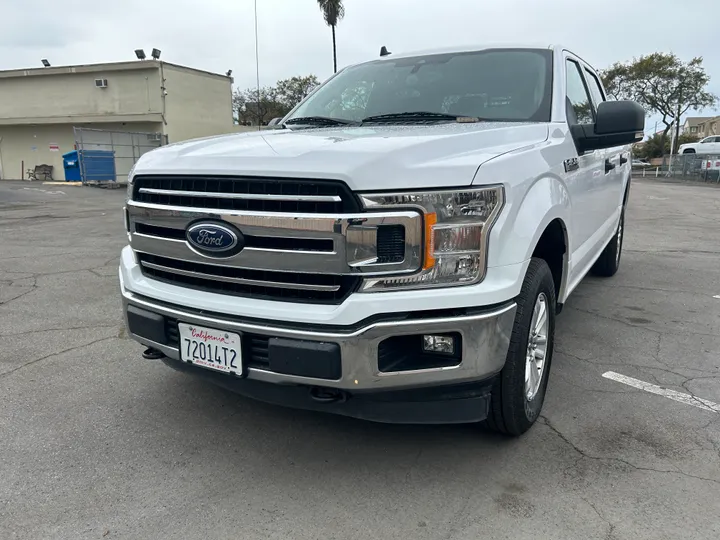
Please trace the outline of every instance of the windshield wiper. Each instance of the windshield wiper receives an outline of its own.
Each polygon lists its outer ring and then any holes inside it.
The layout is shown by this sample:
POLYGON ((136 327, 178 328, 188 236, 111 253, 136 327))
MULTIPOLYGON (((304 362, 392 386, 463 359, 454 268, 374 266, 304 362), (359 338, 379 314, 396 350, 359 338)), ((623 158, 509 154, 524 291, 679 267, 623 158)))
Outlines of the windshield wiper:
MULTIPOLYGON (((410 112, 393 113, 370 116, 363 119, 361 123, 380 121, 380 122, 397 120, 420 121, 436 120, 437 121, 458 121, 458 118, 469 118, 462 116, 454 115, 442 113, 438 113, 421 111, 416 111, 410 112)), ((472 117, 474 121, 476 118, 472 117)))
POLYGON ((309 125, 326 126, 349 125, 357 125, 357 123, 349 120, 338 119, 329 117, 315 116, 309 116, 307 117, 298 117, 290 119, 283 124, 287 125, 300 124, 309 125))

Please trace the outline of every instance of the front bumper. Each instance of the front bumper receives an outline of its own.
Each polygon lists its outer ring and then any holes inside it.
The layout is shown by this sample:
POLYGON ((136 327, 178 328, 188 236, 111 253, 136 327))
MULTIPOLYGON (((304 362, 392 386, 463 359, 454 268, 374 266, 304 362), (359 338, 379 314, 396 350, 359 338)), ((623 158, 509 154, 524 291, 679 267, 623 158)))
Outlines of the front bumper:
POLYGON ((484 310, 464 310, 454 313, 419 312, 349 327, 284 325, 219 315, 172 305, 137 295, 122 286, 124 311, 130 337, 165 354, 167 364, 177 369, 189 371, 235 391, 263 400, 297 407, 328 411, 372 420, 415 423, 421 419, 431 423, 468 422, 483 419, 486 413, 490 379, 502 369, 506 357, 516 309, 515 302, 484 310), (181 322, 255 336, 337 344, 340 352, 340 377, 333 379, 302 376, 247 366, 243 378, 213 372, 181 362, 178 345, 157 332, 149 332, 152 318, 164 325, 181 322), (397 336, 453 333, 461 335, 462 358, 458 365, 403 371, 381 372, 378 363, 378 346, 384 340, 397 336), (320 388, 329 399, 318 399, 318 395, 310 393, 320 388), (135 314, 131 325, 128 321, 128 308, 135 314), (383 404, 380 408, 364 405, 369 402, 383 404), (143 324, 142 316, 147 318, 148 324, 143 324))
POLYGON ((327 391, 319 395, 318 388, 299 385, 279 385, 246 378, 242 379, 229 376, 166 358, 162 361, 175 370, 188 373, 236 393, 260 401, 277 405, 340 415, 376 422, 406 424, 442 424, 479 422, 487 417, 494 377, 472 383, 404 390, 360 393, 340 391, 329 400, 327 391))

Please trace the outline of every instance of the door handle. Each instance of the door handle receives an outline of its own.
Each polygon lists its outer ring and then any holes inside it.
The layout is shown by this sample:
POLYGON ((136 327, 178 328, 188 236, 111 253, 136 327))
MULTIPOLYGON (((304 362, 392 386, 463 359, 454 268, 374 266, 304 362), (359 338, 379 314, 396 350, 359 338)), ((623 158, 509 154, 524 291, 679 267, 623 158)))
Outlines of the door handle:
POLYGON ((625 157, 625 154, 621 154, 620 157, 620 165, 623 165, 627 163, 629 158, 625 157))
POLYGON ((616 165, 612 163, 611 163, 610 159, 606 159, 605 162, 605 174, 607 174, 613 170, 615 169, 616 165))

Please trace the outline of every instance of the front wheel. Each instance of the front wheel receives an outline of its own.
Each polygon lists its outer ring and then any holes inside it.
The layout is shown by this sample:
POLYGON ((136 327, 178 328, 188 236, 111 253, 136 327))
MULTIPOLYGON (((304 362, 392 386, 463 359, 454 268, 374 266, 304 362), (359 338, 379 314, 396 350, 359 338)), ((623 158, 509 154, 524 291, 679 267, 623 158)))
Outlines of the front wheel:
POLYGON ((535 423, 540 413, 545 397, 553 351, 556 305, 556 296, 553 277, 550 268, 543 259, 532 258, 519 295, 516 299, 517 307, 516 315, 505 365, 495 382, 491 396, 490 410, 484 424, 488 429, 505 434, 516 436, 523 434, 535 423))

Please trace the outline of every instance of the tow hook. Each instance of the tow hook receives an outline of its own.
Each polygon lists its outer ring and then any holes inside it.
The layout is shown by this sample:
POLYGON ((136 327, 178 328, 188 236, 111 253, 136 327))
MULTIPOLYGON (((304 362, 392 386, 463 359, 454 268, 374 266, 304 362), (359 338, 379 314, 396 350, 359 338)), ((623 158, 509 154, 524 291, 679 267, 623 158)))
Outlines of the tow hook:
POLYGON ((337 389, 313 387, 310 391, 311 398, 316 402, 325 403, 341 403, 347 401, 347 395, 344 391, 337 389))
POLYGON ((160 351, 156 349, 152 348, 147 348, 142 354, 142 358, 149 360, 157 360, 162 358, 166 355, 160 351))

